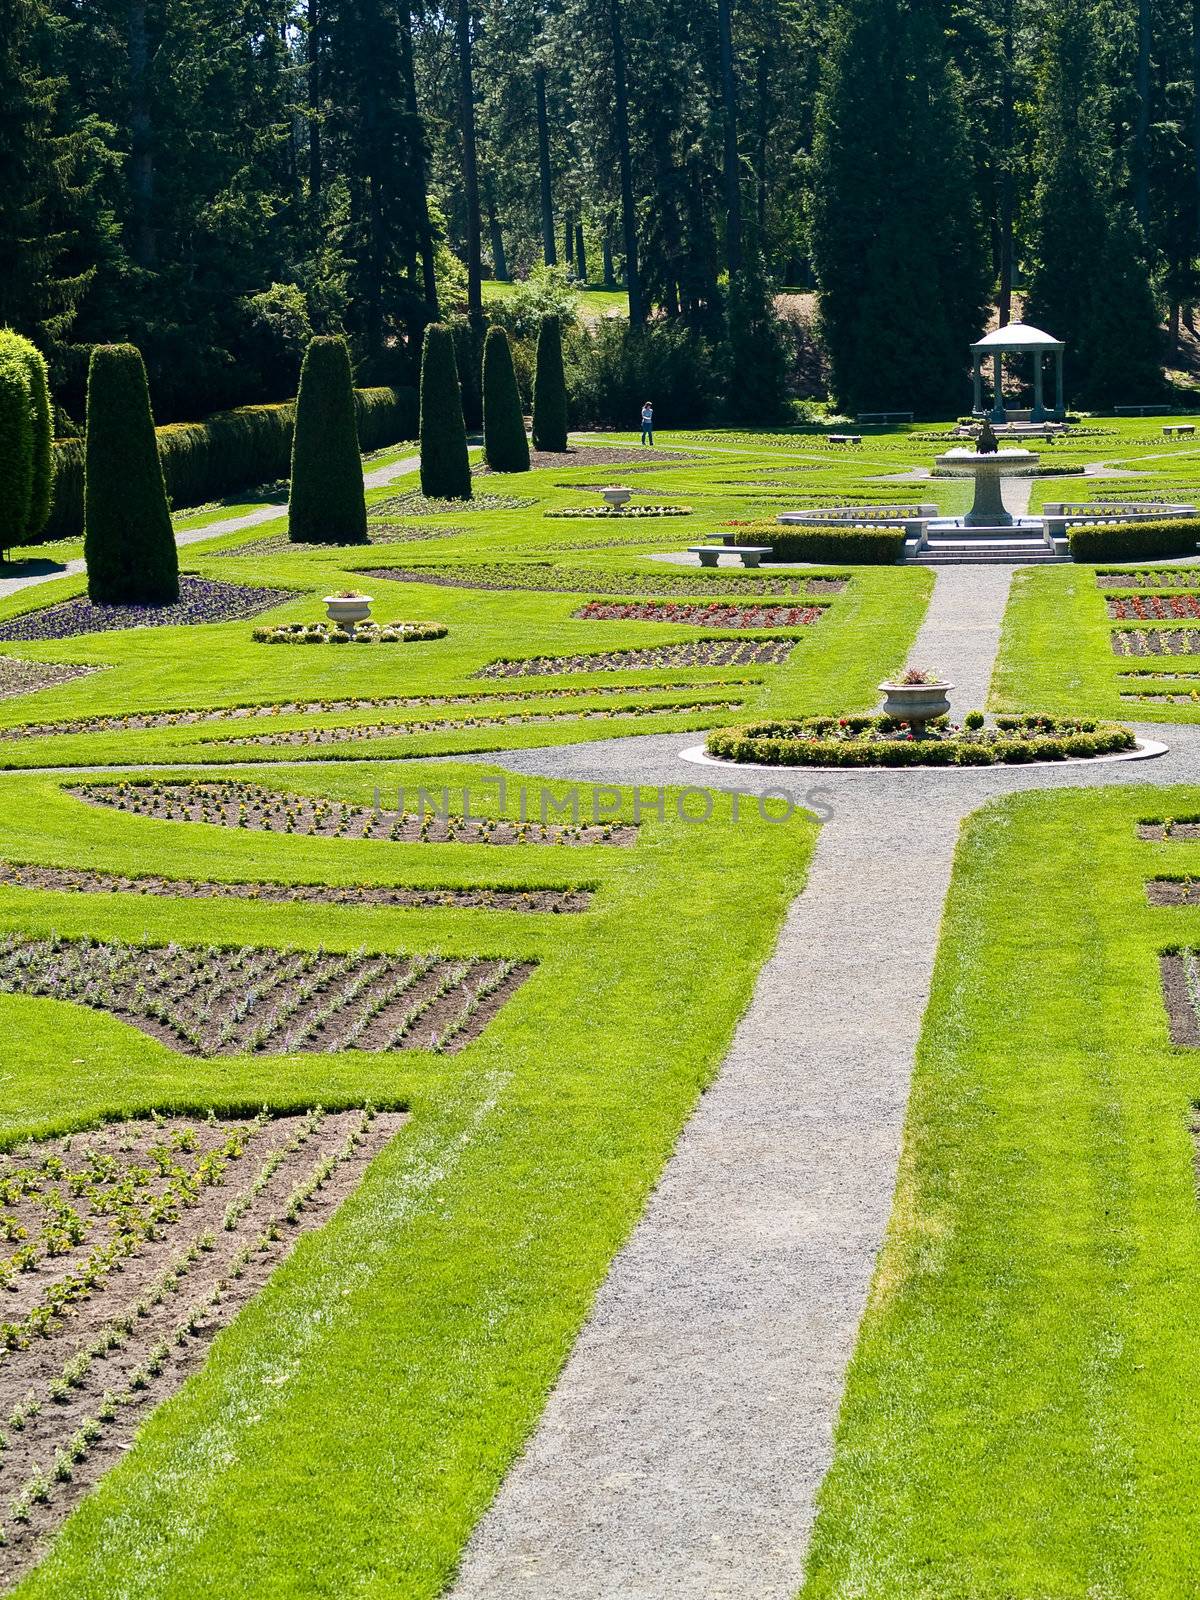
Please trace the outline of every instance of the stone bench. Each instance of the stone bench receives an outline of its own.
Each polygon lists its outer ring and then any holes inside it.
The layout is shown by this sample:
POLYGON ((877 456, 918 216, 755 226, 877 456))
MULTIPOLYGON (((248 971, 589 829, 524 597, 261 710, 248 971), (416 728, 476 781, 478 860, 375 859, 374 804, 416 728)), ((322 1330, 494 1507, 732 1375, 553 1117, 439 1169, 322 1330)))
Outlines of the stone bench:
POLYGON ((698 555, 702 567, 717 567, 721 554, 735 554, 739 556, 744 567, 758 567, 763 557, 773 555, 772 547, 730 546, 726 544, 719 545, 700 545, 688 547, 689 552, 698 555))
POLYGON ((1194 436, 1196 431, 1195 424, 1178 424, 1174 425, 1163 425, 1163 435, 1169 438, 1174 437, 1194 436))
POLYGON ((849 445, 860 446, 862 442, 862 436, 857 434, 831 433, 828 437, 828 441, 832 444, 849 445))

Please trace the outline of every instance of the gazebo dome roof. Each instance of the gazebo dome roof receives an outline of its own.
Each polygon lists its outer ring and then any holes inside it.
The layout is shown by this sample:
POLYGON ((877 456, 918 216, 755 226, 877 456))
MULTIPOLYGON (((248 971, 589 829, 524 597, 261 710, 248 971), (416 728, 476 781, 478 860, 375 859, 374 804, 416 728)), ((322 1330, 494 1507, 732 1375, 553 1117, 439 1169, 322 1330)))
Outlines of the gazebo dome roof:
POLYGON ((1063 348, 1063 342, 1040 329, 1020 322, 1015 322, 991 331, 970 347, 974 352, 1021 351, 1063 348))

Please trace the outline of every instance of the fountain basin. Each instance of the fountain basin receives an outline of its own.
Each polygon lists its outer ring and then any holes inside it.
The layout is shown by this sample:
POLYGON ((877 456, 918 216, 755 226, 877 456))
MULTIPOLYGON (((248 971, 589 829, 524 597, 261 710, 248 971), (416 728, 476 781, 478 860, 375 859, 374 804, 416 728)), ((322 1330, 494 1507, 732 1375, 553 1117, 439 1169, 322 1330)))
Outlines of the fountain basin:
POLYGON ((962 520, 962 526, 970 528, 1007 528, 1014 526, 1014 517, 1004 506, 1001 487, 1003 477, 1035 468, 1040 459, 1036 452, 1020 449, 1001 450, 982 454, 972 449, 959 446, 936 457, 935 462, 939 469, 955 475, 972 477, 975 483, 974 502, 971 509, 962 520))

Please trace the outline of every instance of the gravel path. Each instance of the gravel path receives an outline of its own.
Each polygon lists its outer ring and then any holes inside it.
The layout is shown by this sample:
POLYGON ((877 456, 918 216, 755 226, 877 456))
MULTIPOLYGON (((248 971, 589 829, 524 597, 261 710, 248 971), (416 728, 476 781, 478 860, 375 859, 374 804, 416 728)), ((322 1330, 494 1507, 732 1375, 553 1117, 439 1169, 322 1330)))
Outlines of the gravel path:
MULTIPOLYGON (((175 534, 175 544, 181 548, 226 534, 253 528, 286 516, 286 504, 267 505, 175 534)), ((83 573, 87 568, 82 558, 63 563, 41 560, 25 564, 29 569, 11 577, 0 576, 0 599, 23 590, 65 577, 83 573)), ((383 486, 419 467, 420 459, 417 454, 363 474, 366 488, 383 486)))
MULTIPOLYGON (((468 1546, 452 1600, 790 1600, 800 1584, 817 1491, 829 1463, 844 1377, 891 1203, 909 1084, 960 821, 993 795, 1024 789, 1200 779, 1200 728, 1169 728, 1170 753, 1154 760, 1093 766, 788 774, 689 766, 679 758, 687 736, 664 735, 504 753, 503 765, 517 772, 589 783, 706 784, 753 793, 782 785, 825 815, 806 890, 793 904, 721 1071, 689 1121, 644 1215, 615 1261, 523 1457, 516 1462, 468 1546)), ((984 704, 1012 568, 981 566, 937 569, 934 596, 911 660, 940 667, 956 683, 956 710, 984 704)))

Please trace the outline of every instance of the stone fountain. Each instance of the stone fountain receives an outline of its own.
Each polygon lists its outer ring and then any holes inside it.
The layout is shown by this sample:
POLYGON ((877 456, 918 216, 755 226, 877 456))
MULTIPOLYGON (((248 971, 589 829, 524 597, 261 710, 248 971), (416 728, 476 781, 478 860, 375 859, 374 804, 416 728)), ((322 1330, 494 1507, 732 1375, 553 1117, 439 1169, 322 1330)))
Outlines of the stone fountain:
POLYGON ((1002 493, 1003 477, 1033 470, 1040 460, 1036 452, 1020 448, 1000 449, 990 421, 985 421, 973 449, 962 447, 953 448, 935 458, 937 468, 957 476, 968 476, 974 479, 974 499, 971 510, 959 521, 952 525, 975 530, 1009 530, 1020 525, 1022 519, 1014 516, 1004 505, 1002 493))

